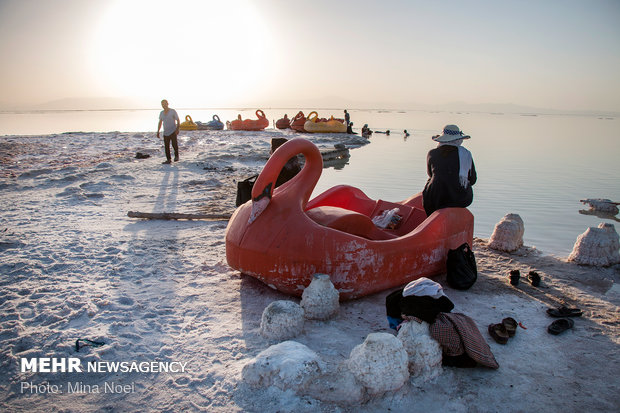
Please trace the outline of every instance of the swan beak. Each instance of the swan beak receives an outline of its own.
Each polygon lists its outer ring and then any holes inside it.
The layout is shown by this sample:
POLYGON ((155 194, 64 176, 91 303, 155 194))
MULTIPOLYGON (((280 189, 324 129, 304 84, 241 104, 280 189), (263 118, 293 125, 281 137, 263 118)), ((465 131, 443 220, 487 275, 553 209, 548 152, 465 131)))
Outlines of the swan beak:
POLYGON ((267 207, 270 201, 270 197, 263 197, 257 201, 253 200, 252 203, 252 208, 249 219, 248 220, 248 225, 252 223, 267 207))

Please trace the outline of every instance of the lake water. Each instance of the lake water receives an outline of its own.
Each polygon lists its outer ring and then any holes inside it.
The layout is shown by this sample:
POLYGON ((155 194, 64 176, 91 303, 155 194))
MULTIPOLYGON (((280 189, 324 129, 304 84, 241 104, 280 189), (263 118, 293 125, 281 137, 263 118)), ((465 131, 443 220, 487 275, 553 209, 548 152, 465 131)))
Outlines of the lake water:
MULTIPOLYGON (((334 185, 347 184, 359 187, 371 197, 398 201, 422 190, 427 178, 425 161, 427 152, 436 145, 429 137, 439 133, 445 124, 454 123, 473 138, 463 144, 472 152, 479 180, 474 187, 474 201, 470 208, 475 216, 475 235, 486 238, 490 236, 496 223, 507 213, 519 213, 525 224, 524 244, 537 247, 545 253, 565 257, 569 254, 578 235, 602 222, 617 223, 618 218, 606 218, 583 214, 579 211, 589 208, 578 201, 585 198, 606 198, 620 202, 620 122, 618 118, 587 116, 376 110, 349 110, 356 131, 366 122, 371 129, 380 131, 391 130, 391 135, 374 133, 368 145, 351 151, 349 164, 340 169, 325 168, 314 195, 334 185), (411 134, 406 140, 402 132, 405 128, 411 134)), ((106 111, 58 111, 0 112, 0 135, 42 135, 74 131, 101 132, 115 131, 132 132, 155 132, 159 110, 110 110, 106 111)), ((233 120, 239 112, 244 117, 254 118, 254 110, 218 109, 177 109, 182 120, 189 114, 196 121, 210 121, 213 114, 218 114, 222 121, 233 120)), ((268 118, 275 120, 287 112, 290 118, 299 110, 287 109, 264 109, 268 118)), ((342 110, 317 110, 321 117, 342 116, 342 110)))

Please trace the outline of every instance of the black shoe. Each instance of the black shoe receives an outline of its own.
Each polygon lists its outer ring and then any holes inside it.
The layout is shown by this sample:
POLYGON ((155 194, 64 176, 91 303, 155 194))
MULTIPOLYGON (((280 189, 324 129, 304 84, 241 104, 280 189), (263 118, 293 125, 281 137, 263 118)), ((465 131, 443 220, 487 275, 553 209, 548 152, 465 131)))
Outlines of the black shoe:
POLYGON ((163 162, 161 163, 163 164, 171 164, 171 160, 167 160, 163 162))
POLYGON ((531 271, 528 273, 528 277, 527 277, 530 282, 532 286, 537 287, 541 286, 540 285, 541 280, 541 276, 536 272, 535 271, 531 271))
POLYGON ((510 284, 514 286, 517 286, 519 283, 520 275, 520 271, 517 269, 510 271, 509 280, 510 278, 510 284))
POLYGON ((176 157, 175 155, 174 160, 176 163, 179 159, 179 157, 177 156, 176 157))

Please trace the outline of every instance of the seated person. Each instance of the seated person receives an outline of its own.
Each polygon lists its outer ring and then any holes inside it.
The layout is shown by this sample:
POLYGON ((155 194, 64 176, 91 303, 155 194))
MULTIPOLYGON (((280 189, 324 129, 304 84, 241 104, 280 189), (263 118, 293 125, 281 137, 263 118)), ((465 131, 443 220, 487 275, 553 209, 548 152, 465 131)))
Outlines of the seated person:
POLYGON ((439 143, 437 147, 429 151, 427 157, 427 171, 429 178, 423 191, 423 205, 427 216, 439 209, 450 207, 460 207, 465 208, 473 202, 473 193, 472 186, 476 183, 477 175, 471 153, 460 144, 471 136, 466 135, 455 125, 446 125, 442 135, 436 135, 431 138, 439 143))
POLYGON ((362 135, 362 137, 367 138, 371 137, 370 136, 373 132, 369 129, 368 124, 364 124, 361 131, 362 135))

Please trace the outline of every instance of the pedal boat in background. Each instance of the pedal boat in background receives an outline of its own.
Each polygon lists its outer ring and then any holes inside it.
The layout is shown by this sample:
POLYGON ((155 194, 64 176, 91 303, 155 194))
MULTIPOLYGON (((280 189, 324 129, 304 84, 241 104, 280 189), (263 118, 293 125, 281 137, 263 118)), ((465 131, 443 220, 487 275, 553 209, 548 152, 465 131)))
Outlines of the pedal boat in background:
POLYGON ((286 113, 283 118, 281 118, 276 121, 275 125, 277 129, 290 129, 291 125, 291 121, 288 117, 286 113))
POLYGON ((240 114, 238 115, 238 119, 228 122, 227 123, 229 129, 235 130, 258 131, 263 130, 269 125, 269 121, 266 117, 263 111, 259 109, 255 112, 258 119, 255 120, 251 119, 247 119, 243 120, 240 114))
POLYGON ((308 132, 313 133, 346 133, 348 127, 345 125, 343 120, 336 119, 332 116, 329 120, 323 119, 319 119, 317 112, 312 111, 308 116, 306 121, 304 125, 304 129, 308 132))
POLYGON ((185 120, 185 121, 180 123, 179 128, 181 130, 188 131, 197 130, 197 125, 193 121, 190 115, 186 115, 185 120))
POLYGON ((240 272, 254 277, 271 287, 289 295, 300 296, 316 273, 326 273, 340 293, 341 300, 353 299, 401 285, 421 277, 431 277, 445 272, 447 253, 465 242, 472 243, 474 217, 466 208, 447 208, 436 211, 427 217, 422 207, 422 193, 398 203, 370 199, 359 188, 343 185, 332 187, 309 202, 309 198, 322 172, 322 158, 317 146, 302 138, 294 138, 278 148, 270 158, 254 184, 251 200, 237 208, 230 220, 226 232, 226 255, 228 264, 240 272), (294 178, 273 190, 279 173, 289 159, 299 154, 305 155, 305 166, 294 178), (371 218, 397 207, 402 218, 398 227, 391 230, 378 228, 371 218))
POLYGON ((304 111, 299 111, 296 116, 292 119, 290 124, 290 128, 298 132, 306 132, 304 128, 304 125, 306 121, 306 118, 303 112, 304 111))
POLYGON ((211 121, 204 123, 203 123, 199 121, 196 122, 198 130, 222 130, 224 129, 224 125, 221 121, 218 115, 213 115, 213 117, 211 121))

